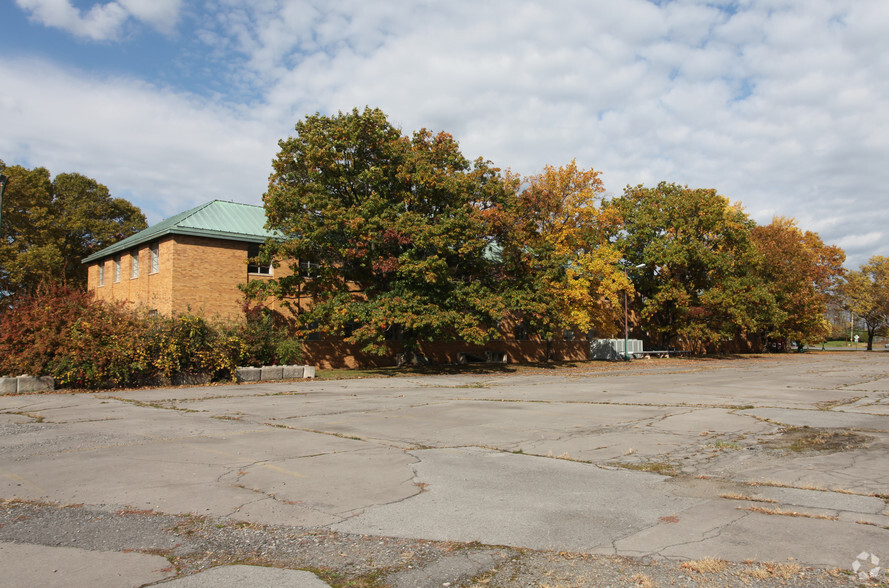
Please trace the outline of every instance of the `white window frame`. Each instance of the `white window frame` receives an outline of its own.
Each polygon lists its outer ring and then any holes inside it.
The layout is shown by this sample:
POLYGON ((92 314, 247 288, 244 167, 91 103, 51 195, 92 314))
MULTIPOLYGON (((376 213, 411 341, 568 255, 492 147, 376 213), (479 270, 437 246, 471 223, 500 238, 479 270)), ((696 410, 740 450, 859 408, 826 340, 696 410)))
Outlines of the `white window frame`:
MULTIPOLYGON (((261 265, 248 263, 248 274, 254 275, 272 276, 272 265, 261 265)), ((258 256, 261 248, 261 244, 248 244, 248 251, 247 249, 248 260, 258 256)))
POLYGON ((131 262, 131 273, 130 278, 134 279, 139 277, 139 254, 138 250, 131 252, 130 256, 131 262))
POLYGON ((151 262, 150 271, 151 274, 158 273, 159 269, 159 242, 155 242, 150 245, 151 256, 150 264, 151 262))

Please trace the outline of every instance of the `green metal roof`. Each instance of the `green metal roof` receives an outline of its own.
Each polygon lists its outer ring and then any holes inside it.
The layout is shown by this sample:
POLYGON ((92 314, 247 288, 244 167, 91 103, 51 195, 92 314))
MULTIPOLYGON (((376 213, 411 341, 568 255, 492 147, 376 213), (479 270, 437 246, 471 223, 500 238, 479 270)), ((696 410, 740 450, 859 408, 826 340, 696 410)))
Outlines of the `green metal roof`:
POLYGON ((84 259, 82 263, 88 263, 126 250, 171 234, 187 235, 234 240, 251 243, 263 243, 268 237, 278 237, 278 234, 265 229, 266 216, 262 206, 215 200, 181 213, 180 213, 93 254, 84 259))

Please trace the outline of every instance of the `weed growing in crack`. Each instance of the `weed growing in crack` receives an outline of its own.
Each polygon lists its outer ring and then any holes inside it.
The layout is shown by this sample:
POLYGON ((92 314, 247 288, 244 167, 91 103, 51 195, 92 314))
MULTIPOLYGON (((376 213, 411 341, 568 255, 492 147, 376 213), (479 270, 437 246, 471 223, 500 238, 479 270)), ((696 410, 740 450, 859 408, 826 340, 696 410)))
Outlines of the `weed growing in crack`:
POLYGON ((776 503, 779 501, 767 498, 750 496, 739 494, 722 493, 724 494, 719 494, 719 497, 726 499, 734 500, 747 501, 767 503, 776 503))
POLYGON ((793 511, 789 511, 776 508, 771 508, 755 506, 743 507, 739 506, 738 510, 745 510, 762 514, 784 516, 808 518, 826 520, 838 521, 840 517, 836 516, 823 514, 816 514, 793 511))

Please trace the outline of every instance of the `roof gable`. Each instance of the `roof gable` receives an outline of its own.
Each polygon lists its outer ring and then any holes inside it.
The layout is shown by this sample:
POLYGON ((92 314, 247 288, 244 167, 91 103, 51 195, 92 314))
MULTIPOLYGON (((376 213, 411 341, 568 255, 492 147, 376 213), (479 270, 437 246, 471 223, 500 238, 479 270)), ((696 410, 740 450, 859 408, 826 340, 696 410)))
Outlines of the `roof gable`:
POLYGON ((88 263, 172 234, 179 234, 232 240, 253 243, 261 243, 272 236, 277 238, 278 234, 265 229, 266 216, 262 206, 215 200, 171 217, 95 253, 85 258, 82 263, 88 263))

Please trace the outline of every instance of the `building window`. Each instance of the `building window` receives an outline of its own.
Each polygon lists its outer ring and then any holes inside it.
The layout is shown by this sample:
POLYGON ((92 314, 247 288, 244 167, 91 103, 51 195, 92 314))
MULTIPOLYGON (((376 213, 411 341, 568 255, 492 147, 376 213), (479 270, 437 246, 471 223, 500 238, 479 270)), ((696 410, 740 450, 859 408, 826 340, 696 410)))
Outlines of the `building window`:
POLYGON ((318 327, 318 321, 313 321, 309 326, 310 331, 305 335, 305 340, 310 341, 320 341, 324 338, 321 332, 316 330, 318 327))
POLYGON ((114 258, 114 276, 113 281, 116 283, 120 281, 121 277, 121 259, 119 255, 114 258))
POLYGON ((528 340, 528 328, 524 323, 520 323, 515 326, 514 331, 514 336, 516 340, 528 340))
POLYGON ((404 331, 402 326, 398 324, 387 326, 384 335, 384 339, 387 341, 399 341, 403 340, 404 336, 404 331))
POLYGON ((138 278, 139 274, 139 262, 138 251, 131 252, 131 279, 138 278))
POLYGON ((257 259, 260 254, 260 244, 248 244, 248 273, 256 274, 271 275, 271 265, 260 265, 257 259))
POLYGON ((150 256, 150 262, 151 264, 150 273, 157 273, 159 270, 159 242, 151 243, 150 248, 151 253, 150 256))
POLYGON ((299 263, 299 276, 306 278, 312 278, 318 276, 318 268, 320 267, 318 263, 314 261, 306 260, 301 260, 299 263))
POLYGON ((152 309, 148 311, 148 314, 149 318, 157 318, 158 314, 158 313, 157 309, 152 309))
POLYGON ((105 278, 105 264, 104 260, 98 264, 98 286, 104 286, 105 278))

